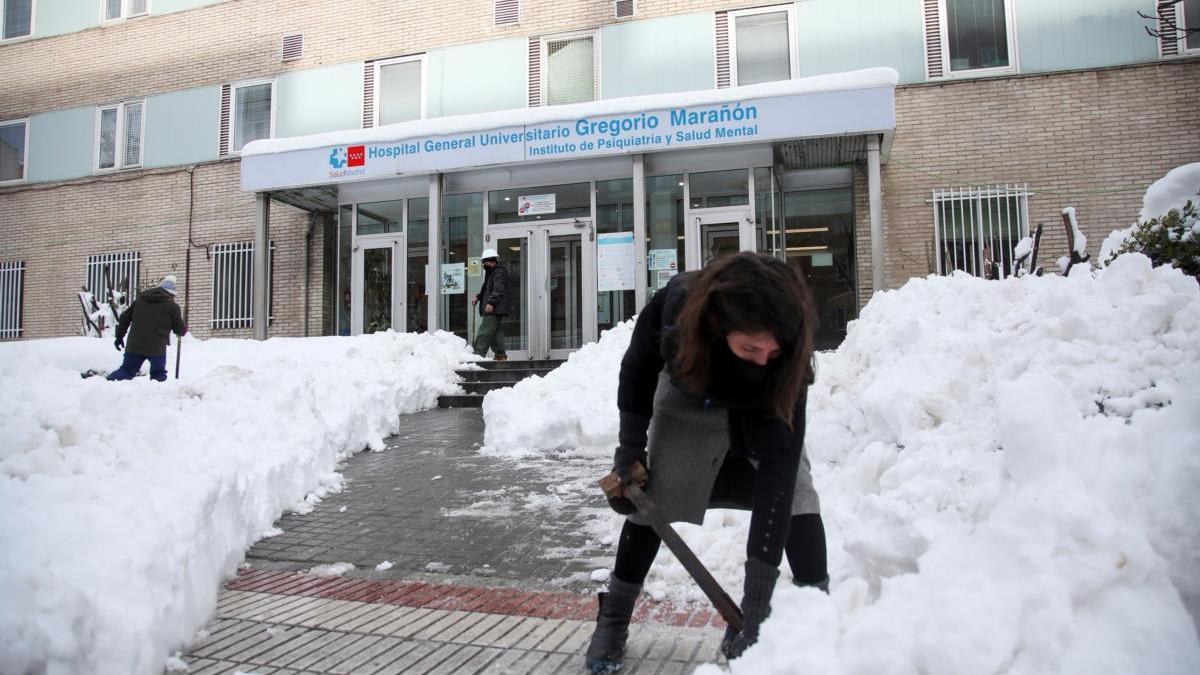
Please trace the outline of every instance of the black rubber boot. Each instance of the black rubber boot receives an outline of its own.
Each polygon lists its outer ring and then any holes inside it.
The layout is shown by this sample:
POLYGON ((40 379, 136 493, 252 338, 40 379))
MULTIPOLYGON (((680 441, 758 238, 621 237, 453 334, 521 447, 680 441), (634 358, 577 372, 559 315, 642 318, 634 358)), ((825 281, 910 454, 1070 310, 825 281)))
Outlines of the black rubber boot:
POLYGON ((813 587, 827 594, 829 593, 829 589, 830 579, 828 575, 823 579, 816 582, 802 582, 794 578, 792 581, 793 585, 802 588, 813 587))
POLYGON ((720 649, 727 659, 732 660, 739 657, 758 640, 760 624, 770 615, 770 602, 780 573, 778 568, 751 556, 745 564, 744 594, 741 606, 744 626, 741 632, 735 632, 728 626, 720 649))
POLYGON ((608 593, 598 593, 599 605, 596 627, 586 653, 586 667, 588 672, 594 675, 613 673, 622 668, 628 634, 628 628, 636 600, 642 588, 642 584, 631 584, 612 576, 609 581, 608 593))

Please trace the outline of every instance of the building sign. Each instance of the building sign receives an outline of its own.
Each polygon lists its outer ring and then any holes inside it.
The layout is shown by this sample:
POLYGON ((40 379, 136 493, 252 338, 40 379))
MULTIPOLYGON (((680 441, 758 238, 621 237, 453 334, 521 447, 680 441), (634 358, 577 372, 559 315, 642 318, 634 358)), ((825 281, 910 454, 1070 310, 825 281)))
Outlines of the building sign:
MULTIPOLYGON (((318 148, 303 147, 304 139, 278 139, 252 142, 242 153, 242 189, 254 191, 372 179, 524 162, 608 156, 695 147, 761 142, 783 139, 858 134, 895 128, 894 86, 873 86, 859 89, 820 91, 700 105, 683 104, 667 108, 615 114, 599 114, 560 121, 535 123, 484 130, 440 134, 318 148)), ((346 133, 352 138, 377 136, 388 128, 380 128, 346 133)), ((436 120, 425 120, 423 126, 437 128, 436 120)))
POLYGON ((469 257, 467 265, 468 276, 474 278, 480 277, 482 273, 481 261, 481 257, 469 257))
POLYGON ((440 265, 441 283, 441 293, 445 295, 466 293, 466 265, 463 263, 453 263, 440 265))
POLYGON ((550 193, 548 194, 518 196, 518 207, 517 214, 522 217, 526 216, 552 214, 556 211, 556 193, 550 193))
POLYGON ((634 253, 634 233, 605 233, 597 235, 598 292, 631 290, 635 289, 635 275, 636 269, 634 253))

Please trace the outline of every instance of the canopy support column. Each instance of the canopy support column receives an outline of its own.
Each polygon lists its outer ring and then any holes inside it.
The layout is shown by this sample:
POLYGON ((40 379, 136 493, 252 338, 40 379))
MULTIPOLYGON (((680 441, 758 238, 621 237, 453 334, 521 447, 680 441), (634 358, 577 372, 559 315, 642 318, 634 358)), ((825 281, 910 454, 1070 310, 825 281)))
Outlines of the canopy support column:
POLYGON ((882 218, 882 198, 880 152, 880 141, 877 134, 872 134, 867 138, 869 208, 871 247, 872 281, 872 294, 884 289, 885 277, 884 261, 885 257, 882 218))
POLYGON ((258 192, 256 196, 256 214, 253 256, 252 297, 253 315, 253 337, 257 340, 266 340, 268 336, 270 271, 269 260, 270 192, 258 192))

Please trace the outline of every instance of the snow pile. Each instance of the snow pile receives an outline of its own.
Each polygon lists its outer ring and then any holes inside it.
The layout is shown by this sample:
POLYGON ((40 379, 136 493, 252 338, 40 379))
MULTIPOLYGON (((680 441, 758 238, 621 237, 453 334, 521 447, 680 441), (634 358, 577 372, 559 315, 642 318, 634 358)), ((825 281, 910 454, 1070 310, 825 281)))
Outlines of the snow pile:
MULTIPOLYGON (((1200 640, 1184 603, 1200 613, 1200 397, 1200 292, 1194 280, 1131 253, 1098 273, 1079 266, 1068 276, 987 281, 962 275, 912 280, 901 289, 875 295, 837 352, 820 356, 817 383, 810 393, 808 446, 829 532, 832 595, 790 587, 786 565, 773 615, 759 644, 730 667, 738 673, 1200 673, 1200 640)), ((748 517, 742 512, 711 511, 703 527, 682 526, 680 531, 727 589, 739 598, 748 517)), ((664 551, 651 572, 646 589, 658 598, 702 598, 680 565, 664 551)), ((572 377, 579 387, 593 381, 597 401, 620 360, 616 356, 572 377)), ((523 439, 523 447, 560 447, 561 436, 523 439)), ((544 400, 514 400, 499 415, 544 404, 544 400)), ((617 442, 615 416, 602 437, 609 448, 617 442)))
POLYGON ((489 391, 482 405, 486 425, 484 445, 489 449, 519 455, 530 451, 572 449, 580 448, 610 455, 615 445, 615 428, 619 421, 616 400, 620 359, 629 343, 633 325, 632 319, 605 331, 598 342, 589 344, 571 354, 566 363, 542 377, 531 377, 511 388, 489 391))
POLYGON ((456 391, 454 366, 470 356, 463 341, 449 334, 423 335, 384 333, 351 338, 185 341, 182 379, 155 384, 143 376, 120 384, 79 377, 83 369, 116 367, 120 358, 109 341, 79 338, 0 344, 0 546, 0 669, 5 672, 160 673, 170 650, 186 645, 214 610, 220 579, 232 574, 250 544, 273 531, 272 524, 285 509, 302 510, 322 494, 341 487, 336 462, 367 446, 382 449, 382 439, 400 427, 399 414, 434 406, 438 395, 456 391))

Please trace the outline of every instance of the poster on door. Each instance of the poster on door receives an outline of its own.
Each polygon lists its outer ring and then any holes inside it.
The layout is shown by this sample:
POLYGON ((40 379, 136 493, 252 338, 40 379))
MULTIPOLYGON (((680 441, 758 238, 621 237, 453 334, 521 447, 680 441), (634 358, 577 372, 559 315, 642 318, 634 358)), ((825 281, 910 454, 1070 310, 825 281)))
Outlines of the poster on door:
POLYGON ((634 233, 607 233, 597 235, 598 265, 598 292, 631 290, 635 289, 635 278, 634 233))
POLYGON ((463 263, 455 263, 441 265, 441 291, 443 295, 462 294, 466 293, 466 265, 463 263))
POLYGON ((648 259, 648 269, 652 271, 669 270, 678 270, 678 256, 677 249, 673 248, 666 248, 664 249, 650 249, 648 259))
POLYGON ((518 215, 523 217, 526 216, 552 214, 556 212, 556 193, 551 193, 547 194, 518 196, 518 215))

